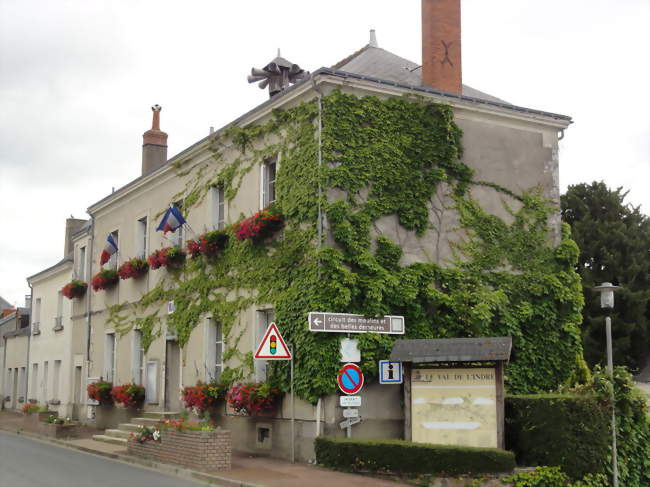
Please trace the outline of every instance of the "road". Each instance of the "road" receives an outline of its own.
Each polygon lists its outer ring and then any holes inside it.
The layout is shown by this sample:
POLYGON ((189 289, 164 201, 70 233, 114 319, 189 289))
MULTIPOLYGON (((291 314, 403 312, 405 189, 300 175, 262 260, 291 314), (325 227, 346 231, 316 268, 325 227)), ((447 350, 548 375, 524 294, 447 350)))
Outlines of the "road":
POLYGON ((89 454, 0 431, 0 487, 112 487, 116 486, 141 487, 197 487, 206 485, 179 478, 167 476, 151 470, 134 466, 89 454))

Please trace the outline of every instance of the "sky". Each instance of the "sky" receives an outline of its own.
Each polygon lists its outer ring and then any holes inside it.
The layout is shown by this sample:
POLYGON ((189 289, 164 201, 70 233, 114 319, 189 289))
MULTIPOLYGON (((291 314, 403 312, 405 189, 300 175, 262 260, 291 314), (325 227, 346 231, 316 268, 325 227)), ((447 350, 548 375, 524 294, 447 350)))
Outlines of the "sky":
MULTIPOLYGON (((62 259, 66 217, 87 218, 86 208, 140 175, 142 133, 151 127, 151 105, 162 104, 161 128, 168 133, 170 157, 207 135, 211 126, 218 129, 268 99, 268 94, 245 80, 252 67, 264 67, 281 47, 282 56, 310 71, 332 65, 367 44, 370 29, 375 29, 379 46, 420 64, 421 58, 420 0, 241 1, 87 0, 0 0, 0 291, 0 295, 14 305, 22 305, 29 290, 25 279, 62 259)), ((626 202, 641 206, 643 213, 650 214, 650 3, 646 0, 462 0, 463 83, 514 104, 571 116, 573 121, 560 144, 560 177, 562 193, 568 185, 603 180, 609 187, 630 190, 626 202)))

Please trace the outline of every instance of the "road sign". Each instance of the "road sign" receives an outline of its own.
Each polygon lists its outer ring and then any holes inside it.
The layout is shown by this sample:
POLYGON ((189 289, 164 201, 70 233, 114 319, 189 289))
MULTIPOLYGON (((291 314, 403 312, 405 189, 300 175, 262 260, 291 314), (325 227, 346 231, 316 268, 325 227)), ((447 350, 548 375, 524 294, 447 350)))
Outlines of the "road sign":
POLYGON ((266 332, 259 345, 257 351, 254 356, 255 359, 274 360, 291 360, 291 354, 282 337, 275 323, 271 323, 267 328, 266 332))
POLYGON ((343 338, 340 343, 341 362, 361 362, 361 355, 358 346, 359 341, 356 339, 343 338))
POLYGON ((361 418, 359 417, 355 417, 357 418, 349 418, 339 423, 341 429, 345 429, 348 428, 353 425, 361 422, 361 418))
POLYGON ((337 377, 337 380, 340 390, 346 394, 355 394, 360 391, 363 386, 364 378, 362 371, 356 364, 348 363, 341 368, 337 377))
POLYGON ((361 396, 339 396, 340 402, 340 406, 343 407, 360 407, 361 405, 361 396))
POLYGON ((401 384, 403 381, 403 373, 402 362, 400 361, 381 360, 379 363, 379 380, 380 384, 401 384))
POLYGON ((391 315, 375 318, 354 314, 315 312, 310 312, 308 316, 310 331, 321 332, 360 333, 401 334, 405 334, 405 322, 403 316, 391 316, 391 315))
POLYGON ((355 418, 359 416, 359 409, 347 408, 343 410, 343 417, 346 418, 355 418))

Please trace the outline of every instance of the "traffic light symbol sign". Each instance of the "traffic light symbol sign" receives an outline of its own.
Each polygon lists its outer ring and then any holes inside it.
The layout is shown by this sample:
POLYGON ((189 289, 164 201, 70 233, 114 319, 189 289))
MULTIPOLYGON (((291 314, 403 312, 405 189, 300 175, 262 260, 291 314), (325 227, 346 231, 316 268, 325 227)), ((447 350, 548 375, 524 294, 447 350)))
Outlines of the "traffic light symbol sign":
POLYGON ((271 335, 270 338, 270 352, 273 356, 274 355, 277 353, 277 338, 275 335, 271 335))

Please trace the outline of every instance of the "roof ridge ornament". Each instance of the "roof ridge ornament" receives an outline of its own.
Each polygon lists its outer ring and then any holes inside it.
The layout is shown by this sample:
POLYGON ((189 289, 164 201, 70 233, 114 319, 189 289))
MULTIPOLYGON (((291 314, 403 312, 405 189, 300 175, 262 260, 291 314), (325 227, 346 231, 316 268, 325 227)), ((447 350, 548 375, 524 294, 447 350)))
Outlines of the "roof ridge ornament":
POLYGON ((278 47, 277 56, 262 69, 252 68, 251 73, 247 78, 249 83, 260 81, 259 86, 260 89, 269 88, 269 96, 271 97, 289 87, 289 85, 308 78, 310 73, 306 71, 282 57, 278 47))

